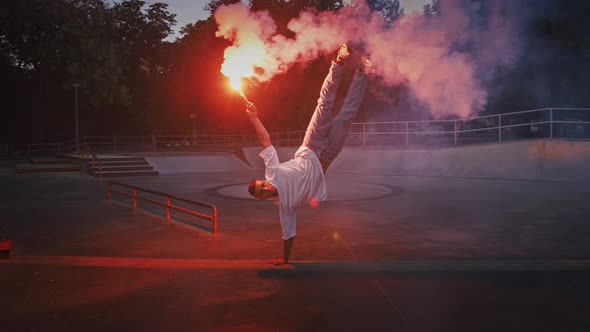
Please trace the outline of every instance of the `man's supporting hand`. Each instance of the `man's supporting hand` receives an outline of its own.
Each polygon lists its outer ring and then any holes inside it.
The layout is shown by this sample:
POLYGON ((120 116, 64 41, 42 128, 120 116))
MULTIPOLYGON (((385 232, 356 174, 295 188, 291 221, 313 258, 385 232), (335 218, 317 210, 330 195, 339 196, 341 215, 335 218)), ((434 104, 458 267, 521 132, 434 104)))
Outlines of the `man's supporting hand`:
POLYGON ((285 265, 289 263, 285 263, 284 259, 280 258, 282 259, 274 259, 269 261, 269 264, 274 265, 285 265))
POLYGON ((270 264, 277 265, 283 265, 288 264, 289 259, 292 247, 294 242, 295 236, 292 237, 286 240, 284 240, 284 255, 283 259, 277 259, 270 261, 270 264))

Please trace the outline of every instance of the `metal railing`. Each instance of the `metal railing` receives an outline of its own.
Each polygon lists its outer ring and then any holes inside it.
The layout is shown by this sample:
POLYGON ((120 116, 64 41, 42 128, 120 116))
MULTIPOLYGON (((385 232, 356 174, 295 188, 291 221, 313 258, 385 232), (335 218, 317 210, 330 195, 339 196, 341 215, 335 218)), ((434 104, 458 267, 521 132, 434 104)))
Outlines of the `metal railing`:
POLYGON ((142 188, 135 186, 113 181, 109 181, 108 186, 108 192, 107 192, 109 201, 112 201, 112 194, 117 193, 132 198, 133 208, 137 208, 137 201, 140 200, 146 201, 166 208, 166 220, 168 223, 172 220, 171 215, 171 210, 175 210, 190 215, 211 221, 213 224, 212 234, 216 234, 218 230, 218 211, 215 205, 196 201, 156 191, 142 188), (211 209, 211 214, 207 214, 192 210, 187 208, 172 204, 172 200, 174 200, 206 208, 211 209), (148 197, 138 195, 138 192, 145 193, 166 198, 164 202, 148 197), (132 192, 113 189, 113 186, 115 186, 132 189, 132 192))
MULTIPOLYGON (((353 123, 348 134, 347 145, 386 145, 403 147, 414 146, 457 146, 508 141, 531 138, 555 138, 590 139, 590 108, 544 108, 524 111, 450 120, 378 122, 369 122, 353 123)), ((96 153, 132 151, 141 150, 189 150, 204 144, 240 144, 257 143, 256 134, 221 135, 211 134, 200 134, 198 135, 158 135, 103 137, 97 136, 81 138, 77 143, 73 140, 59 143, 27 144, 10 144, 0 145, 0 151, 9 154, 18 152, 27 154, 54 153, 77 151, 82 147, 86 147, 96 153)), ((274 145, 300 145, 304 137, 305 131, 270 132, 271 139, 274 145)))
MULTIPOLYGON (((210 135, 204 134, 198 135, 154 135, 152 138, 153 146, 157 148, 179 148, 205 144, 239 143, 254 143, 258 142, 256 134, 217 135, 213 134, 210 135)), ((279 132, 269 133, 274 145, 287 145, 300 144, 304 138, 305 132, 303 131, 290 131, 286 132, 279 132)))
POLYGON ((59 153, 72 151, 76 150, 76 145, 75 140, 68 140, 70 141, 56 142, 41 143, 13 144, 6 144, 0 145, 0 152, 11 154, 21 154, 30 155, 48 153, 59 153))
POLYGON ((544 108, 533 110, 452 120, 418 121, 386 122, 373 122, 353 123, 347 141, 347 145, 438 146, 457 146, 510 141, 534 138, 555 138, 590 139, 590 108, 544 108))

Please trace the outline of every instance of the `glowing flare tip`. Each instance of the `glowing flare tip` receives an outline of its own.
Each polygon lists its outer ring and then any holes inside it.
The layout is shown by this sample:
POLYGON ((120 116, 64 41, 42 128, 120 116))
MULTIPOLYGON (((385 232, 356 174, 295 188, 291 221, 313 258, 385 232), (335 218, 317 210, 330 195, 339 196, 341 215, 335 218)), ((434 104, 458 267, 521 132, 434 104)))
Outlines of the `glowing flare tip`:
POLYGON ((229 83, 230 87, 239 93, 246 103, 248 103, 250 102, 243 92, 242 89, 242 85, 241 78, 239 77, 232 76, 230 79, 229 83))
POLYGON ((233 88, 235 90, 240 92, 241 93, 242 82, 240 77, 231 77, 229 83, 232 89, 233 88))

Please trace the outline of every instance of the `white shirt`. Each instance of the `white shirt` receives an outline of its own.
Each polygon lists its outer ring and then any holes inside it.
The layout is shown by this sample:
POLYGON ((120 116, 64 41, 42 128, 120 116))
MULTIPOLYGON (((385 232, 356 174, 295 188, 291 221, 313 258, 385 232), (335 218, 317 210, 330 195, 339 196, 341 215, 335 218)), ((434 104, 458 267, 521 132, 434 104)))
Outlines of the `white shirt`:
POLYGON ((283 239, 286 240, 296 235, 296 213, 295 208, 312 200, 322 201, 327 199, 327 194, 322 166, 318 158, 315 153, 305 146, 301 146, 296 152, 293 159, 283 163, 279 163, 277 152, 273 146, 269 146, 262 151, 259 155, 264 161, 266 166, 265 175, 266 180, 277 188, 279 199, 279 213, 283 235, 283 239))

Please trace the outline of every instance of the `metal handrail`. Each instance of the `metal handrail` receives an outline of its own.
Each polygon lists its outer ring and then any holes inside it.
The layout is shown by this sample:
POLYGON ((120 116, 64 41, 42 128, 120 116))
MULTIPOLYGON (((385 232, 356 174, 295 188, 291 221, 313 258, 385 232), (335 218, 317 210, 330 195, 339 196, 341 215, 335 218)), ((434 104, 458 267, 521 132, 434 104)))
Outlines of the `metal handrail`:
POLYGON ((502 129, 548 124, 550 128, 549 133, 550 138, 554 138, 554 124, 567 124, 590 125, 590 121, 568 121, 554 120, 554 110, 559 110, 590 111, 590 108, 545 108, 541 109, 491 115, 474 118, 469 118, 453 120, 410 121, 388 122, 372 122, 354 123, 351 125, 362 126, 361 130, 349 132, 349 135, 362 135, 362 145, 366 145, 367 136, 392 135, 405 135, 405 145, 409 145, 409 135, 425 135, 448 134, 453 134, 454 142, 453 146, 457 146, 458 134, 481 131, 498 131, 498 142, 502 142, 502 129), (502 117, 507 117, 511 115, 538 112, 543 111, 549 111, 549 120, 542 120, 513 124, 502 125, 502 117), (458 128, 458 124, 466 121, 486 118, 497 117, 497 125, 482 128, 468 129, 462 129, 458 128), (410 124, 423 123, 428 124, 443 123, 454 122, 454 130, 433 130, 429 128, 425 130, 414 130, 410 131, 408 125, 410 124), (405 125, 405 131, 368 131, 366 126, 379 125, 393 125, 391 124, 405 125))
MULTIPOLYGON (((542 108, 531 110, 449 120, 396 121, 392 122, 365 122, 353 123, 353 129, 348 134, 352 136, 362 135, 362 144, 366 145, 368 137, 372 135, 405 135, 405 145, 410 145, 410 136, 419 135, 447 134, 455 136, 453 145, 457 146, 458 134, 482 131, 497 131, 497 142, 503 142, 503 129, 533 125, 549 124, 549 138, 554 137, 554 128, 556 124, 570 124, 589 125, 589 121, 566 121, 554 120, 554 113, 558 114, 563 111, 590 111, 590 108, 542 108), (536 112, 546 115, 548 111, 549 119, 538 120, 530 122, 503 124, 501 120, 510 119, 513 115, 529 114, 536 112), (369 130, 372 126, 397 125, 401 128, 391 128, 397 130, 369 130), (491 124, 485 123, 476 123, 477 120, 490 121, 487 119, 493 119, 491 124), (449 126, 444 130, 436 130, 436 126, 449 126), (477 128, 468 128, 464 126, 475 127, 477 128)), ((118 147, 129 146, 151 142, 155 144, 170 144, 187 142, 199 144, 204 143, 243 143, 256 141, 256 136, 252 134, 201 134, 199 135, 163 135, 107 137, 103 136, 85 137, 76 140, 57 143, 25 144, 4 144, 7 153, 18 151, 27 153, 54 152, 63 152, 73 150, 77 150, 79 146, 83 145, 97 150, 101 148, 117 151, 118 147)), ((272 140, 279 144, 284 143, 290 144, 294 142, 300 143, 305 131, 270 132, 272 140)))
POLYGON ((175 210, 197 217, 212 221, 213 225, 213 234, 216 234, 218 230, 218 211, 215 205, 207 203, 192 200, 156 191, 114 181, 109 181, 108 186, 108 197, 109 201, 112 201, 112 193, 118 193, 125 196, 131 197, 133 200, 133 209, 137 208, 137 199, 141 200, 165 207, 166 209, 166 221, 171 222, 171 210, 175 210), (211 209, 211 215, 209 215, 172 204, 171 199, 211 209), (165 203, 146 197, 138 196, 138 191, 167 198, 165 203), (133 193, 112 189, 113 185, 133 189, 133 193))

